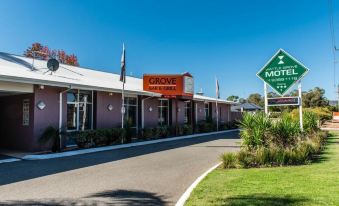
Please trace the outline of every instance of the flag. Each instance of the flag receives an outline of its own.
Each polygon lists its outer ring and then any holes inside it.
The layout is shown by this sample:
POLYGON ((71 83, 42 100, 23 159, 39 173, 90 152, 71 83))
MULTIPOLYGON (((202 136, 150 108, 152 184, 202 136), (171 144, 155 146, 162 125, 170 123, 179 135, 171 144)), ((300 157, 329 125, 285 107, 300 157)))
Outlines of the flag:
POLYGON ((219 85, 217 77, 216 80, 216 96, 218 100, 220 98, 219 85))
POLYGON ((125 55, 125 48, 123 43, 123 49, 121 59, 121 70, 120 77, 120 81, 124 83, 126 82, 126 70, 125 55))

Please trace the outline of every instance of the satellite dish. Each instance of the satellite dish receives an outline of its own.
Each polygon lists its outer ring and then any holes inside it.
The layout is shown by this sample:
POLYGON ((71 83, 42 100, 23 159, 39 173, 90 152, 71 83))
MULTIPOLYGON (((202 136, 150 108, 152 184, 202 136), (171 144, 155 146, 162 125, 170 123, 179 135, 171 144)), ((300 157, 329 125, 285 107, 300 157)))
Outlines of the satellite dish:
POLYGON ((47 67, 49 70, 54 72, 58 70, 59 66, 59 61, 53 58, 49 59, 47 63, 47 67))

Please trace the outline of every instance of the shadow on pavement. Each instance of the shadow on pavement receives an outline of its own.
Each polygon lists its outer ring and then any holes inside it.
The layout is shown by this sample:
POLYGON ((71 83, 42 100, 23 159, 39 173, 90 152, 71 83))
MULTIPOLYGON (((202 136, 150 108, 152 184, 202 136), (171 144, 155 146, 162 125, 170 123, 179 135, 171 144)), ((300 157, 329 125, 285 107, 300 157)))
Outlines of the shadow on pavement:
POLYGON ((94 194, 84 198, 78 199, 50 199, 32 200, 16 201, 12 201, 0 202, 0 205, 9 206, 15 205, 30 206, 60 206, 83 205, 89 205, 93 206, 100 205, 108 205, 131 206, 137 206, 141 205, 150 206, 160 206, 165 205, 168 203, 162 199, 166 197, 156 195, 156 194, 138 190, 114 190, 110 191, 105 191, 94 194))
POLYGON ((179 148, 201 143, 222 139, 239 139, 238 132, 230 132, 230 133, 211 135, 187 139, 166 142, 141 146, 94 153, 54 159, 29 161, 21 161, 13 163, 0 164, 0 186, 3 185, 35 178, 67 171, 96 165, 115 161, 158 152, 179 148))
POLYGON ((245 205, 258 206, 268 205, 273 206, 285 206, 304 205, 309 200, 306 198, 287 196, 276 196, 264 194, 248 194, 250 195, 245 195, 233 196, 221 199, 220 197, 217 202, 222 202, 224 206, 241 206, 245 205))
POLYGON ((143 205, 154 206, 158 206, 165 205, 167 201, 164 201, 165 197, 161 196, 157 196, 156 194, 137 190, 115 190, 111 191, 106 191, 97 193, 90 196, 88 197, 92 198, 95 197, 95 198, 99 197, 100 198, 109 198, 110 200, 109 202, 115 205, 132 206, 143 205))

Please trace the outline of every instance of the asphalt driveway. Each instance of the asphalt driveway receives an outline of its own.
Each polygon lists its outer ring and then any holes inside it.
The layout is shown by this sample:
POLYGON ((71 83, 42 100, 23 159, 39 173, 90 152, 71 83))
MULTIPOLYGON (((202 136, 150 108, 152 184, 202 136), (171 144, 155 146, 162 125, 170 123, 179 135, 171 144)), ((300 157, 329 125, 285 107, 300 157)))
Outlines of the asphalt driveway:
POLYGON ((0 205, 174 205, 183 193, 192 183, 200 175, 219 161, 218 157, 222 152, 239 150, 238 131, 224 134, 213 135, 135 147, 55 159, 34 161, 24 161, 0 164, 0 205))

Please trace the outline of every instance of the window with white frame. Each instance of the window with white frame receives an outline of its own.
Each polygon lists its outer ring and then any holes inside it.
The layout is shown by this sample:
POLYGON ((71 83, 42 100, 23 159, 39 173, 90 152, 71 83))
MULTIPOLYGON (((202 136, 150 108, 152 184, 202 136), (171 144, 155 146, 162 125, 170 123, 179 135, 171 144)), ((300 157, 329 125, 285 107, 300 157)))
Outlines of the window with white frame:
POLYGON ((137 106, 138 106, 137 102, 137 98, 135 97, 125 97, 124 100, 125 113, 124 116, 124 122, 130 124, 129 126, 132 128, 136 128, 137 126, 137 106))
POLYGON ((158 111, 158 123, 161 127, 162 126, 168 125, 169 121, 169 103, 168 99, 161 99, 159 100, 158 111))
POLYGON ((186 124, 190 124, 191 122, 191 101, 185 101, 184 110, 184 123, 186 124))
POLYGON ((67 94, 67 129, 68 131, 72 131, 92 129, 93 128, 92 124, 93 120, 93 105, 92 101, 93 93, 92 91, 76 90, 70 90, 67 94))

